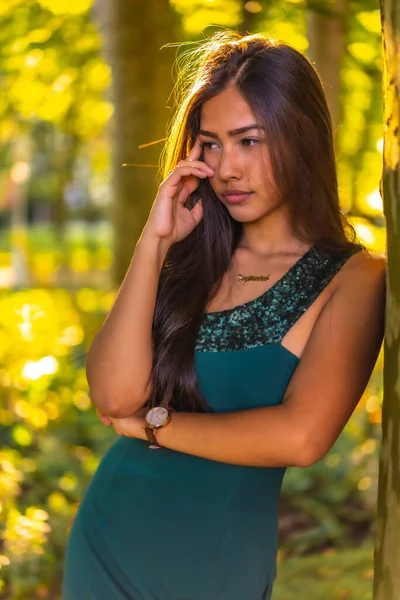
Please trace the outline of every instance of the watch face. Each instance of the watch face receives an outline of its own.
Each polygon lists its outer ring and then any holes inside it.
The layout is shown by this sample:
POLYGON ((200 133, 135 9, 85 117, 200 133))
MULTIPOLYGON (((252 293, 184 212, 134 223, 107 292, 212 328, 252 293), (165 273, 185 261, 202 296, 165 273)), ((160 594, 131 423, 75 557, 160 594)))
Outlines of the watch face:
POLYGON ((162 424, 168 416, 168 410, 163 407, 154 407, 147 413, 146 417, 146 421, 151 425, 156 427, 162 425, 162 424))

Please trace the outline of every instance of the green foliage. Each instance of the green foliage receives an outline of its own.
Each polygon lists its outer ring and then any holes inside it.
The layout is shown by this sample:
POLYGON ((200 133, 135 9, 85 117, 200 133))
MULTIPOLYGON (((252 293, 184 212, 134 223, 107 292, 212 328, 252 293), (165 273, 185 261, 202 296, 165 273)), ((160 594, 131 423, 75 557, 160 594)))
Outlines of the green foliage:
MULTIPOLYGON (((4 292, 0 299, 0 529, 0 579, 3 583, 4 598, 18 600, 59 597, 62 563, 68 532, 81 497, 102 455, 117 435, 101 423, 91 405, 84 369, 85 352, 114 298, 114 294, 83 287, 72 293, 62 289, 33 289, 12 293, 4 292)), ((339 440, 326 459, 308 469, 289 469, 284 481, 283 498, 287 508, 282 517, 283 532, 280 559, 282 565, 291 560, 293 554, 300 555, 321 550, 331 545, 342 550, 356 540, 354 534, 361 523, 365 537, 374 527, 373 511, 375 490, 372 483, 376 475, 377 447, 375 426, 380 417, 380 364, 358 409, 339 440), (303 517, 302 527, 296 527, 295 520, 303 517)), ((351 586, 357 599, 356 590, 368 589, 362 580, 349 573, 333 586, 332 573, 344 567, 338 553, 336 566, 326 570, 324 557, 315 558, 321 579, 318 591, 351 586)), ((290 597, 287 590, 311 584, 309 563, 304 559, 296 563, 299 575, 285 580, 285 569, 276 590, 282 589, 282 600, 290 597)), ((329 598, 348 597, 332 594, 329 598)))
POLYGON ((323 598, 327 600, 372 600, 373 560, 373 540, 368 540, 358 548, 339 551, 331 550, 323 553, 305 557, 293 557, 283 562, 278 568, 278 576, 273 589, 273 600, 319 600, 323 598))
MULTIPOLYGON (((76 287, 85 283, 90 279, 93 285, 110 288, 110 280, 109 271, 112 260, 110 227, 108 223, 101 222, 93 225, 73 222, 68 222, 62 244, 54 227, 47 224, 38 225, 29 229, 26 233, 27 259, 31 285, 59 285, 62 280, 68 279, 68 287, 76 287)), ((0 232, 0 271, 11 272, 13 257, 10 231, 6 229, 0 232)))
POLYGON ((15 0, 2 6, 1 56, 3 101, 0 112, 3 117, 3 141, 9 141, 17 135, 24 123, 28 124, 33 118, 51 122, 79 138, 89 138, 101 132, 112 111, 112 106, 102 96, 103 90, 108 86, 110 78, 109 68, 99 56, 100 41, 98 33, 90 17, 91 0, 79 1, 43 0, 39 3, 32 0, 15 0))
MULTIPOLYGON (((29 269, 35 285, 53 286, 60 272, 66 270, 71 293, 62 288, 30 289, 15 293, 3 292, 0 299, 0 598, 11 600, 60 599, 61 568, 67 535, 80 499, 102 456, 116 435, 99 421, 92 407, 84 371, 85 352, 113 300, 114 292, 99 292, 94 286, 105 288, 111 259, 109 232, 83 236, 73 224, 67 228, 63 246, 51 226, 32 228, 27 236, 29 269)), ((0 4, 0 57, 0 132, 2 164, 12 166, 20 140, 33 147, 28 155, 32 173, 28 196, 36 203, 44 198, 53 204, 80 166, 85 184, 99 173, 98 188, 105 188, 111 143, 104 130, 113 109, 105 94, 110 78, 109 69, 102 59, 100 38, 91 16, 91 0, 9 0, 0 4)), ((372 558, 371 541, 352 551, 344 549, 373 534, 382 395, 382 358, 354 415, 328 456, 308 469, 288 469, 282 491, 280 571, 274 590, 274 600, 335 598, 365 600, 371 598, 372 558)), ((379 8, 372 0, 352 2, 348 31, 348 46, 342 70, 342 95, 343 119, 340 127, 339 178, 344 207, 353 209, 353 220, 362 239, 379 250, 384 247, 384 230, 370 222, 383 214, 376 193, 382 159, 377 143, 382 136, 379 8)), ((246 19, 245 26, 284 39, 307 54, 305 5, 297 0, 276 3, 242 2, 235 0, 171 0, 171 6, 180 14, 184 35, 191 39, 210 27, 241 27, 246 19)), ((0 236, 0 270, 11 269, 10 233, 3 229, 0 236)), ((4 203, 8 182, 5 175, 0 188, 0 200, 4 203)), ((87 194, 94 193, 88 182, 87 194)))
POLYGON ((68 530, 71 524, 79 501, 105 449, 116 436, 114 431, 105 427, 98 419, 91 405, 84 370, 84 355, 89 341, 113 298, 90 290, 90 296, 96 296, 97 303, 88 302, 88 291, 80 290, 73 295, 61 289, 32 289, 12 294, 4 293, 1 298, 0 335, 1 340, 0 365, 1 392, 0 400, 0 484, 2 541, 0 547, 0 576, 5 586, 5 597, 15 600, 49 597, 60 585, 63 554, 68 530))
MULTIPOLYGON (((114 108, 107 97, 111 71, 101 55, 101 40, 93 18, 91 1, 68 0, 13 0, 1 6, 0 65, 2 70, 0 110, 0 131, 2 163, 11 166, 23 146, 27 161, 31 163, 32 180, 29 184, 28 195, 33 207, 39 203, 61 206, 63 190, 68 182, 73 181, 78 170, 87 169, 79 183, 87 197, 103 196, 98 206, 107 203, 109 195, 105 189, 109 175, 109 136, 105 127, 114 108), (47 128, 45 137, 40 131, 43 122, 47 128)), ((344 208, 351 211, 355 226, 362 240, 370 246, 383 251, 386 243, 382 231, 382 205, 378 191, 382 165, 382 152, 381 51, 379 5, 370 1, 350 3, 346 24, 347 42, 341 73, 341 95, 342 117, 338 132, 338 167, 340 191, 344 208)), ((261 31, 287 41, 306 54, 308 49, 305 3, 295 0, 272 3, 249 2, 242 3, 237 0, 170 0, 171 7, 180 17, 183 39, 193 39, 217 29, 226 27, 253 32, 261 31)), ((326 12, 324 2, 308 3, 309 9, 326 12)), ((8 184, 0 182, 0 203, 3 190, 8 184)), ((97 213, 92 205, 91 214, 97 213)))
POLYGON ((171 4, 182 16, 182 25, 185 32, 188 36, 199 34, 205 28, 211 24, 215 24, 219 26, 234 28, 240 24, 241 20, 241 3, 237 0, 214 0, 210 2, 206 0, 197 0, 189 2, 186 0, 170 0, 171 4))
POLYGON ((341 72, 342 90, 341 94, 342 118, 339 135, 340 142, 341 184, 343 201, 346 207, 351 207, 354 213, 369 215, 375 213, 369 202, 368 195, 378 188, 382 167, 382 149, 378 143, 383 136, 382 95, 382 68, 380 22, 380 15, 377 4, 376 10, 366 12, 365 7, 351 15, 348 32, 347 49, 341 72))

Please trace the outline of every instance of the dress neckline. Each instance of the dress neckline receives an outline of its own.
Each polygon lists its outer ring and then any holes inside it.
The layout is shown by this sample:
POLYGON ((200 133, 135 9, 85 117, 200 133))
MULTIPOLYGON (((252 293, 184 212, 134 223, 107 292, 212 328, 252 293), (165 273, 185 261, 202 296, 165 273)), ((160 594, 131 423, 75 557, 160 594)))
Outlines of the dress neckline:
POLYGON ((263 299, 282 285, 309 257, 313 251, 315 247, 314 243, 273 285, 260 295, 246 302, 227 309, 223 309, 218 311, 205 312, 204 315, 206 317, 212 317, 216 315, 228 314, 241 309, 242 308, 247 308, 263 299))

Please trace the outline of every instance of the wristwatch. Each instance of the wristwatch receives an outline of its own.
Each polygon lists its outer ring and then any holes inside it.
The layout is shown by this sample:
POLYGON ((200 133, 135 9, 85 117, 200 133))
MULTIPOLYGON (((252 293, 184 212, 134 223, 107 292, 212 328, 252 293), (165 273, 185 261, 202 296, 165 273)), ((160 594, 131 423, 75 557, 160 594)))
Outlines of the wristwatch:
POLYGON ((163 448, 157 442, 155 435, 155 430, 159 429, 166 426, 170 422, 171 418, 171 411, 164 407, 160 406, 156 406, 148 411, 145 417, 146 424, 142 427, 146 434, 147 438, 150 443, 149 448, 154 449, 163 448))

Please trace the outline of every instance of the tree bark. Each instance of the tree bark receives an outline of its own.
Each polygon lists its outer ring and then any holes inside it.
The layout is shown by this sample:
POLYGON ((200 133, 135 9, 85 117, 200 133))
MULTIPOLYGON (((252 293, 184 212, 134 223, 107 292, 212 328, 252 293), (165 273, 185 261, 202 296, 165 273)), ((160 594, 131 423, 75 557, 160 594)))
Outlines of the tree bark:
POLYGON ((375 551, 374 600, 398 600, 400 593, 400 405, 400 239, 399 120, 399 87, 400 83, 398 59, 400 48, 399 44, 400 6, 397 0, 381 0, 381 11, 383 35, 383 81, 384 103, 384 162, 381 186, 384 200, 384 211, 386 219, 388 256, 386 326, 384 352, 384 396, 382 420, 382 445, 379 474, 377 534, 375 551))
POLYGON ((159 50, 166 43, 175 41, 176 17, 168 0, 99 0, 97 7, 98 15, 105 42, 106 54, 112 73, 112 97, 115 109, 113 119, 113 192, 112 217, 114 228, 114 279, 116 283, 121 282, 130 262, 135 245, 145 223, 157 190, 158 161, 163 142, 143 148, 139 147, 165 138, 169 112, 166 107, 173 85, 171 70, 176 52, 170 48, 159 50), (151 166, 121 166, 125 163, 151 166))

